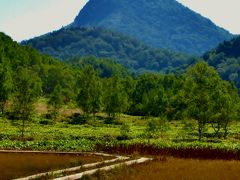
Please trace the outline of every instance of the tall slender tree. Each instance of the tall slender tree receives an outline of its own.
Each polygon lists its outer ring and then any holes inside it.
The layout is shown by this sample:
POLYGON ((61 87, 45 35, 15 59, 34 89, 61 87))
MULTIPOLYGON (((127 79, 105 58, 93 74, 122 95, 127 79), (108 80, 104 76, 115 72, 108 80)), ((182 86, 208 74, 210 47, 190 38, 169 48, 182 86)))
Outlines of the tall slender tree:
POLYGON ((77 98, 77 102, 79 106, 84 112, 87 117, 90 113, 92 113, 95 119, 95 114, 99 111, 100 111, 102 104, 102 87, 100 79, 95 71, 91 65, 88 65, 83 68, 82 74, 80 78, 80 88, 79 93, 77 98))
POLYGON ((126 92, 122 83, 121 82, 120 78, 116 76, 112 76, 114 77, 109 78, 106 83, 105 85, 104 100, 105 110, 108 114, 110 118, 111 117, 115 118, 117 114, 119 114, 127 110, 129 105, 128 100, 128 96, 126 92))
POLYGON ((0 108, 1 114, 4 114, 5 108, 5 106, 10 97, 12 93, 13 88, 12 73, 11 68, 8 62, 4 57, 2 53, 2 55, 0 61, 0 108))
POLYGON ((20 67, 17 72, 16 74, 15 81, 15 92, 13 104, 15 114, 22 122, 21 126, 21 130, 22 138, 24 137, 25 127, 26 121, 27 121, 31 120, 31 116, 34 109, 34 103, 35 103, 38 96, 40 95, 41 91, 41 79, 32 71, 26 68, 22 67, 20 67))
POLYGON ((50 104, 49 110, 50 108, 50 113, 51 113, 54 119, 56 119, 58 115, 59 111, 61 107, 64 103, 64 98, 62 90, 62 88, 58 83, 55 88, 54 89, 54 90, 50 96, 48 103, 49 106, 50 104))
POLYGON ((214 93, 216 89, 217 84, 220 82, 220 78, 216 71, 205 62, 200 62, 188 70, 186 74, 185 91, 185 97, 187 101, 188 107, 188 115, 193 119, 197 120, 198 122, 199 141, 201 141, 205 127, 205 126, 209 121, 212 115, 213 115, 212 108, 215 97, 214 98, 214 93))
POLYGON ((228 82, 224 81, 222 81, 218 83, 216 87, 216 91, 214 91, 214 97, 215 97, 214 101, 214 105, 211 110, 215 113, 212 117, 212 126, 214 129, 217 135, 222 128, 224 133, 224 138, 227 138, 228 132, 228 128, 229 124, 233 119, 237 118, 237 104, 239 100, 239 96, 237 90, 233 85, 228 82))

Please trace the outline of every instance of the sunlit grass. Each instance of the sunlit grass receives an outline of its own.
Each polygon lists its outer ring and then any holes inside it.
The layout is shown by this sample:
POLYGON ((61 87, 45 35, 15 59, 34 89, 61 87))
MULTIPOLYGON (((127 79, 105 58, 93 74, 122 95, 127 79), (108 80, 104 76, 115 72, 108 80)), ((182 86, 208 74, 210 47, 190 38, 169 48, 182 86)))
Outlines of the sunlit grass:
POLYGON ((154 119, 161 122, 161 118, 151 117, 147 118, 138 116, 133 116, 122 114, 118 115, 117 118, 109 123, 106 122, 107 115, 103 113, 97 114, 97 118, 94 120, 91 116, 84 125, 70 124, 70 117, 75 113, 81 113, 74 104, 62 108, 59 115, 59 118, 54 121, 45 117, 47 110, 46 99, 40 99, 36 106, 36 112, 33 117, 32 121, 26 124, 25 138, 21 140, 20 124, 21 122, 0 118, 0 149, 13 149, 58 150, 83 151, 92 151, 97 149, 97 147, 111 147, 117 145, 124 145, 143 144, 162 148, 167 147, 179 148, 181 147, 185 148, 190 147, 199 148, 209 147, 220 148, 232 150, 240 150, 240 137, 239 133, 240 129, 240 122, 231 122, 229 129, 229 135, 227 139, 214 137, 214 133, 210 125, 207 125, 205 131, 205 136, 202 142, 198 142, 197 122, 192 120, 178 121, 178 120, 167 122, 164 125, 166 129, 155 132, 150 137, 146 129, 148 122, 154 119), (121 126, 126 123, 129 127, 129 131, 127 133, 127 137, 122 138, 121 126), (41 124, 42 121, 51 122, 48 124, 41 124))

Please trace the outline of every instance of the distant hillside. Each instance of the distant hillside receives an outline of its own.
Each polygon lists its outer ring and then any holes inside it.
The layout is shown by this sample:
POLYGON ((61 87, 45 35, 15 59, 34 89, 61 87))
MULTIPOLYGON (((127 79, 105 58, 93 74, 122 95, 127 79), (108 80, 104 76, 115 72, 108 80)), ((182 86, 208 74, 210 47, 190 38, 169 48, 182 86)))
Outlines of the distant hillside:
POLYGON ((188 64, 189 57, 183 54, 177 53, 170 51, 151 48, 147 46, 143 43, 127 36, 122 35, 118 33, 114 33, 110 31, 99 28, 72 28, 68 29, 62 29, 21 43, 29 45, 35 48, 41 52, 63 60, 81 56, 86 56, 93 55, 100 58, 110 58, 115 60, 119 63, 130 69, 135 70, 149 70, 165 72, 175 68, 183 65, 188 64))
POLYGON ((86 57, 69 59, 69 60, 65 62, 69 64, 73 67, 78 69, 82 69, 83 68, 87 65, 91 65, 96 71, 100 77, 104 78, 108 78, 113 76, 116 75, 120 77, 125 77, 130 75, 130 72, 125 68, 121 65, 115 62, 111 59, 100 58, 100 59, 93 56, 88 56, 86 57))
POLYGON ((14 41, 8 36, 1 32, 0 33, 0 63, 4 62, 2 61, 7 61, 11 67, 15 70, 20 67, 22 66, 30 68, 37 68, 41 66, 47 65, 54 66, 64 66, 64 63, 61 62, 55 59, 54 58, 40 53, 36 50, 29 46, 23 46, 14 41))
POLYGON ((95 0, 90 0, 81 11, 70 26, 75 27, 101 27, 109 29, 116 32, 120 32, 131 36, 141 40, 151 46, 159 48, 170 49, 177 51, 200 55, 201 54, 215 47, 220 43, 231 38, 232 36, 229 32, 217 26, 208 19, 196 13, 174 0, 95 0))
POLYGON ((22 69, 27 70, 30 74, 30 76, 38 77, 41 81, 42 85, 42 95, 47 95, 53 92, 56 85, 61 85, 67 97, 72 95, 68 94, 75 86, 75 77, 74 79, 76 73, 71 66, 65 64, 51 57, 44 55, 40 54, 39 52, 32 48, 27 46, 22 46, 15 42, 9 37, 2 33, 0 33, 0 67, 2 66, 5 70, 10 72, 13 81, 17 81, 18 75, 18 71, 22 69))
POLYGON ((70 63, 65 63, 46 55, 41 54, 36 50, 31 47, 19 45, 18 43, 13 41, 10 37, 0 32, 0 80, 2 80, 1 75, 4 71, 8 72, 15 83, 18 77, 18 71, 22 69, 27 70, 30 74, 30 76, 38 77, 41 81, 42 87, 42 95, 47 96, 52 93, 57 85, 60 85, 63 91, 64 96, 68 99, 74 98, 76 94, 77 90, 76 84, 77 84, 79 74, 81 74, 82 68, 89 64, 93 66, 96 71, 98 72, 101 77, 109 77, 113 75, 117 75, 120 77, 128 76, 129 72, 125 68, 109 59, 98 59, 94 57, 88 57, 79 59, 72 59, 70 63))
POLYGON ((240 91, 240 36, 228 41, 226 41, 222 43, 216 48, 204 54, 203 58, 212 66, 216 67, 217 70, 223 79, 234 82, 234 83, 239 89, 239 93, 240 91))

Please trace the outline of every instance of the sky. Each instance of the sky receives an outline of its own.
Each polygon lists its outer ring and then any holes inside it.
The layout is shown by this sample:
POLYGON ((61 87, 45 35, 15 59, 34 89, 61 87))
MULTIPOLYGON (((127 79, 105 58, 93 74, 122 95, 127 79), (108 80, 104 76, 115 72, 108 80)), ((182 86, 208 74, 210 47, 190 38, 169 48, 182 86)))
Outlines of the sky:
POLYGON ((203 16, 208 18, 213 21, 213 22, 219 26, 224 28, 234 34, 240 34, 240 13, 239 9, 240 5, 240 0, 176 0, 179 2, 188 7, 196 12, 200 13, 203 16))
POLYGON ((82 7, 86 4, 87 0, 0 0, 0 31, 5 33, 13 38, 14 40, 19 41, 25 40, 34 37, 59 29, 63 26, 65 26, 71 23, 77 15, 82 7))
MULTIPOLYGON (((88 0, 0 0, 0 31, 5 33, 10 36, 15 40, 20 41, 35 37, 58 29, 71 23, 79 12, 81 8, 85 5, 88 0)), ((236 34, 240 34, 240 13, 239 9, 240 5, 240 0, 176 0, 184 5, 206 17, 210 19, 216 24, 228 30, 232 33, 236 34)))

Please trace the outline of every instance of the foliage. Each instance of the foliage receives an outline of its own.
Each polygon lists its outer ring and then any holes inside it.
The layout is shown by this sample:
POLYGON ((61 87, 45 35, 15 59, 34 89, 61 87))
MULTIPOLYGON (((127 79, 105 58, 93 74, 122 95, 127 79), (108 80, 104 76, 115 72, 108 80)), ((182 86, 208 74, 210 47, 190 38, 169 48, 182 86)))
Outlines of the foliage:
MULTIPOLYGON (((9 91, 6 99, 9 101, 7 111, 13 110, 15 115, 19 115, 19 117, 12 117, 11 119, 18 118, 22 120, 22 130, 24 130, 25 121, 37 116, 37 113, 32 114, 38 95, 41 95, 53 107, 55 112, 59 112, 62 104, 66 105, 64 110, 70 107, 75 109, 64 114, 59 120, 63 121, 70 118, 71 124, 82 124, 100 126, 99 114, 107 112, 108 117, 103 117, 102 122, 109 122, 108 126, 118 125, 124 113, 133 115, 140 116, 144 119, 147 117, 165 119, 150 127, 158 128, 160 132, 170 131, 166 128, 169 120, 194 119, 198 124, 198 134, 199 139, 213 137, 217 134, 224 133, 224 137, 231 136, 229 129, 232 122, 239 119, 239 95, 233 85, 221 79, 216 71, 206 63, 200 62, 190 67, 185 74, 169 74, 165 75, 157 73, 145 73, 141 75, 131 74, 126 71, 123 67, 113 62, 106 59, 98 59, 92 56, 87 58, 79 59, 76 58, 70 66, 40 54, 31 48, 19 45, 3 34, 0 34, 1 39, 0 44, 1 59, 0 68, 7 68, 7 73, 0 69, 2 75, 0 85, 1 95, 6 89, 11 90, 11 81, 13 81, 13 92, 9 91), (82 111, 90 118, 84 119, 80 118, 79 115, 82 111), (90 114, 93 114, 93 122, 90 114), (118 121, 114 120, 118 116, 118 121), (5 77, 9 77, 6 81, 5 77), (74 112, 77 116, 73 116, 74 112), (76 109, 77 104, 79 108, 76 109)), ((44 110, 44 103, 41 109, 42 117, 46 117, 47 110, 44 110)), ((116 140, 115 136, 107 134, 107 138, 116 140)), ((7 112, 5 117, 10 118, 12 112, 7 112)), ((132 131, 128 133, 130 141, 132 131)), ((141 137, 142 133, 139 134, 133 137, 141 137)), ((43 125, 49 123, 41 121, 43 125)), ((108 133, 109 129, 104 129, 108 133)), ((221 135, 217 137, 221 140, 221 135)), ((99 138, 104 141, 104 137, 99 138)))
POLYGON ((129 137, 130 128, 129 124, 125 123, 123 123, 120 129, 120 133, 122 135, 116 138, 119 140, 127 140, 129 137))
POLYGON ((240 56, 239 51, 240 41, 240 37, 237 37, 229 41, 226 41, 220 44, 214 49, 204 54, 203 57, 209 64, 210 65, 215 67, 222 78, 225 80, 233 82, 238 89, 239 93, 240 91, 240 56))
POLYGON ((107 79, 104 85, 106 87, 104 93, 104 107, 106 112, 108 113, 109 117, 111 117, 115 118, 116 115, 122 113, 124 113, 128 108, 128 97, 126 92, 125 91, 120 78, 116 76, 110 77, 112 78, 107 79))
POLYGON ((151 138, 158 137, 160 132, 161 134, 161 135, 168 130, 169 126, 168 128, 168 121, 167 123, 166 119, 152 119, 150 120, 149 120, 147 124, 146 128, 145 132, 146 131, 147 138, 151 138))
MULTIPOLYGON (((16 73, 20 67, 27 68, 32 71, 40 78, 42 82, 42 86, 43 94, 47 96, 53 92, 56 85, 60 84, 63 89, 64 94, 66 98, 70 98, 72 94, 69 93, 74 90, 75 80, 75 73, 71 67, 52 58, 41 54, 32 48, 25 46, 20 46, 17 42, 13 42, 11 38, 0 32, 0 67, 5 67, 4 72, 11 74, 12 81, 15 81, 14 77, 17 77, 16 73)), ((11 83, 11 79, 6 82, 11 83)))
MULTIPOLYGON (((158 49, 152 48, 148 46, 141 42, 129 37, 103 29, 99 28, 66 28, 58 31, 35 38, 28 41, 22 42, 22 44, 26 44, 31 46, 35 48, 41 52, 63 60, 72 59, 72 57, 74 62, 76 57, 81 57, 93 55, 99 58, 109 58, 131 70, 145 71, 148 70, 167 72, 179 66, 188 64, 191 59, 189 56, 171 51, 167 50, 158 49)), ((97 66, 102 66, 101 63, 93 63, 97 66)), ((103 65, 108 65, 108 63, 103 65)))
POLYGON ((113 60, 112 59, 98 58, 94 56, 88 56, 86 57, 70 59, 67 61, 66 62, 70 64, 72 66, 76 68, 82 69, 89 65, 93 66, 94 69, 98 75, 102 78, 109 78, 115 75, 117 76, 124 77, 128 76, 130 73, 128 70, 121 65, 117 63, 113 60))
POLYGON ((15 89, 13 105, 15 116, 21 120, 22 120, 21 130, 22 134, 22 138, 24 136, 25 126, 25 122, 29 120, 30 120, 32 113, 34 109, 34 104, 36 100, 36 98, 40 96, 41 90, 41 81, 34 72, 25 68, 19 68, 17 74, 15 85, 15 89))
MULTIPOLYGON (((190 68, 186 74, 185 91, 185 96, 188 106, 188 113, 190 117, 198 121, 198 125, 199 139, 200 141, 202 139, 202 135, 204 131, 205 125, 210 122, 212 118, 216 121, 211 121, 218 124, 217 133, 220 129, 220 124, 225 124, 226 128, 229 121, 233 118, 232 114, 234 114, 237 103, 233 101, 238 98, 237 93, 231 85, 227 82, 222 81, 217 73, 214 69, 210 67, 204 62, 200 62, 194 66, 195 67, 190 68)), ((225 129, 225 138, 227 134, 227 129, 225 129)))
MULTIPOLYGON (((233 122, 230 126, 228 139, 220 139, 217 141, 212 141, 216 138, 206 138, 201 142, 197 141, 197 133, 189 134, 188 138, 183 139, 179 134, 184 125, 181 121, 169 122, 169 127, 164 131, 161 139, 154 137, 150 139, 141 135, 147 131, 145 131, 147 122, 141 125, 134 121, 140 117, 129 117, 126 119, 122 116, 122 120, 126 120, 126 127, 131 127, 131 131, 127 133, 128 139, 119 141, 116 139, 121 136, 121 131, 118 130, 123 127, 118 125, 107 125, 102 122, 100 126, 80 125, 72 125, 65 122, 58 122, 51 125, 42 125, 37 122, 39 121, 30 122, 26 128, 25 137, 26 142, 19 141, 18 132, 19 134, 17 127, 12 125, 8 120, 0 119, 0 149, 14 149, 41 150, 64 151, 90 151, 103 150, 98 148, 109 149, 120 146, 129 147, 133 146, 138 148, 145 147, 153 147, 157 149, 165 148, 180 149, 221 149, 225 151, 240 151, 240 143, 238 137, 240 125, 239 122, 233 122)), ((211 125, 207 127, 211 130, 211 125)))
MULTIPOLYGON (((179 91, 182 87, 182 78, 175 75, 171 75, 149 74, 143 74, 137 78, 136 82, 136 86, 133 91, 132 96, 131 95, 133 102, 130 108, 130 113, 132 114, 148 116, 168 116, 170 120, 174 118, 173 114, 177 113, 173 111, 177 108, 176 104, 173 100, 177 95, 179 91)), ((181 101, 181 97, 177 99, 181 101)))
POLYGON ((54 117, 52 118, 56 119, 59 110, 64 103, 62 88, 58 83, 54 89, 54 90, 50 96, 49 99, 48 104, 52 107, 48 108, 50 109, 50 114, 54 117))
POLYGON ((222 82, 218 83, 217 88, 217 90, 214 95, 215 99, 214 107, 210 110, 215 113, 212 118, 212 125, 216 133, 216 135, 219 135, 219 132, 221 128, 224 130, 224 138, 226 138, 228 134, 228 125, 232 120, 237 118, 238 101, 239 103, 240 101, 239 97, 237 94, 237 90, 232 85, 227 82, 222 82), (215 123, 216 125, 213 124, 215 123))
POLYGON ((80 80, 80 88, 79 93, 77 98, 77 102, 79 106, 86 114, 87 115, 89 115, 91 112, 95 118, 95 114, 101 110, 102 104, 102 85, 100 80, 93 68, 92 66, 88 65, 83 69, 82 74, 80 80))
POLYGON ((3 56, 2 57, 0 60, 0 109, 2 114, 4 114, 5 110, 5 107, 7 102, 10 98, 11 94, 13 90, 13 86, 12 75, 11 68, 8 63, 9 62, 5 60, 3 56))
POLYGON ((193 67, 189 69, 186 75, 187 76, 185 85, 186 91, 185 89, 186 95, 185 95, 188 105, 188 113, 190 117, 197 120, 198 122, 199 140, 201 140, 205 125, 213 114, 213 112, 211 109, 212 105, 213 106, 215 96, 214 98, 213 94, 215 90, 216 91, 217 84, 219 83, 220 79, 220 78, 213 68, 208 67, 207 63, 203 62, 200 62, 193 67))

